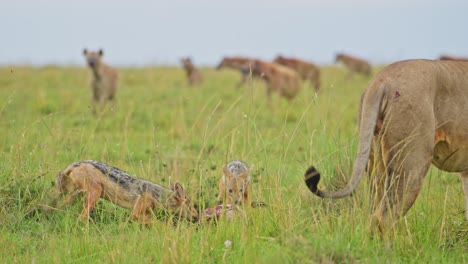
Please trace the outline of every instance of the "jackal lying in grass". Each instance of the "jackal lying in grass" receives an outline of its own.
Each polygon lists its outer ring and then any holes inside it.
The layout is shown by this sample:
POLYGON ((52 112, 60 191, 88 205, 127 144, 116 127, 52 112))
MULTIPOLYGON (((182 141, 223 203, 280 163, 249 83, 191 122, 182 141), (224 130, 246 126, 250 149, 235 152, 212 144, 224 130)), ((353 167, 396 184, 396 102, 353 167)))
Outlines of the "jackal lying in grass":
POLYGON ((227 204, 231 204, 242 205, 249 203, 249 191, 251 179, 251 170, 246 163, 242 161, 234 160, 223 166, 223 173, 220 179, 219 184, 219 191, 218 200, 223 201, 227 204))
POLYGON ((139 222, 150 227, 153 214, 153 210, 161 209, 172 212, 178 217, 187 219, 193 222, 198 220, 198 213, 190 199, 187 197, 181 184, 177 182, 170 190, 149 181, 131 176, 122 170, 100 162, 91 160, 84 160, 86 161, 76 162, 71 164, 58 174, 55 181, 55 187, 58 193, 53 202, 50 206, 41 206, 44 210, 48 211, 54 208, 61 208, 73 201, 76 196, 82 192, 85 196, 85 200, 84 207, 79 218, 84 222, 89 218, 89 214, 94 208, 99 198, 103 198, 116 204, 122 207, 132 209, 132 217, 139 222), (58 203, 61 197, 65 197, 59 205, 58 203))

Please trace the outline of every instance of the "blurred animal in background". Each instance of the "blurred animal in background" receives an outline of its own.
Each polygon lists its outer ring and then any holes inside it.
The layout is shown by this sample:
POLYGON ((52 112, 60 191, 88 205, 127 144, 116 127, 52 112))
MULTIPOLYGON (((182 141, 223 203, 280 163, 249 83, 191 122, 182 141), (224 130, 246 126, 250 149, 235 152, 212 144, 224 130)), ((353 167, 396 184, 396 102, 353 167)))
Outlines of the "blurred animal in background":
POLYGON ((310 62, 309 62, 295 58, 288 58, 280 55, 275 58, 274 62, 279 64, 290 68, 296 71, 300 75, 303 80, 307 80, 311 82, 314 87, 317 93, 320 89, 320 68, 316 65, 310 62))
POLYGON ((92 112, 96 114, 96 107, 98 103, 102 109, 108 100, 113 100, 115 96, 118 84, 118 73, 116 69, 106 64, 102 60, 103 54, 103 50, 101 49, 98 51, 89 51, 85 48, 83 51, 83 54, 90 69, 92 74, 91 78, 92 100, 92 112))
POLYGON ((217 66, 216 69, 219 70, 225 68, 229 68, 233 69, 238 70, 241 72, 241 81, 235 86, 239 87, 243 85, 248 80, 248 76, 251 74, 251 70, 252 64, 255 59, 246 57, 240 57, 234 56, 236 57, 224 57, 221 61, 217 66))
POLYGON ((335 62, 337 63, 342 62, 348 70, 348 73, 347 78, 349 79, 356 73, 364 74, 365 75, 369 77, 371 74, 371 66, 367 61, 360 58, 354 57, 350 55, 342 53, 337 53, 339 54, 336 54, 335 62))
POLYGON ((301 86, 300 78, 298 74, 293 70, 287 67, 274 63, 259 60, 255 60, 252 65, 251 71, 254 76, 258 76, 263 79, 266 83, 268 100, 271 101, 271 96, 272 92, 277 92, 281 96, 285 97, 286 99, 291 100, 295 97, 300 90, 301 86))
POLYGON ((464 61, 468 61, 468 57, 453 56, 449 55, 441 55, 439 58, 439 60, 449 60, 464 61))
POLYGON ((200 72, 195 66, 192 62, 191 58, 187 57, 186 58, 182 58, 181 61, 182 64, 184 69, 185 69, 189 85, 191 86, 202 83, 204 81, 200 72))
POLYGON ((166 210, 174 213, 176 217, 183 218, 193 221, 197 221, 198 217, 198 212, 191 201, 186 195, 182 185, 178 182, 172 186, 170 190, 149 181, 134 177, 119 169, 101 162, 90 160, 76 162, 71 164, 58 174, 55 181, 55 192, 52 196, 53 201, 46 205, 42 205, 43 211, 49 211, 55 209, 60 209, 74 200, 79 194, 83 194, 85 197, 84 207, 80 215, 79 219, 83 221, 87 221, 90 213, 94 208, 98 200, 102 198, 122 207, 132 209, 132 217, 139 222, 150 227, 152 224, 151 220, 155 210, 166 210), (64 201, 59 201, 62 197, 64 201))

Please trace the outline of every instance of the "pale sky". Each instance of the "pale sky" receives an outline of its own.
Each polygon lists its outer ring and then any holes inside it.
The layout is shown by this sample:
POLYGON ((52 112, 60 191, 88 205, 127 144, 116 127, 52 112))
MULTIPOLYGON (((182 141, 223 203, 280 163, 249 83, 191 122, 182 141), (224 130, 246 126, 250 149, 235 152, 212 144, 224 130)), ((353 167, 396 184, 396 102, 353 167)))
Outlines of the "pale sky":
POLYGON ((180 57, 191 56, 196 64, 210 66, 215 65, 224 55, 244 55, 270 60, 279 54, 301 58, 322 64, 332 64, 336 52, 346 52, 369 60, 374 63, 386 63, 398 60, 414 58, 436 58, 443 53, 468 57, 468 1, 404 0, 283 0, 155 0, 151 1, 91 0, 0 0, 0 31, 2 35, 0 43, 0 65, 19 64, 43 65, 47 64, 84 65, 83 48, 94 49, 103 48, 106 63, 122 66, 137 66, 165 64, 178 65, 180 57))

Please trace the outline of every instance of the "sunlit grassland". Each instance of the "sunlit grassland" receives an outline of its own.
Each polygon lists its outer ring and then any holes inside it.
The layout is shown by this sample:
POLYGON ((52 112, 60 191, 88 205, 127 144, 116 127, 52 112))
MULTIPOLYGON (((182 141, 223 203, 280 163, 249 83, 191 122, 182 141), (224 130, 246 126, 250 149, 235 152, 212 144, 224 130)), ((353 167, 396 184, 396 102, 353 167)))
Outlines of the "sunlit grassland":
POLYGON ((240 77, 237 71, 202 69, 205 82, 201 85, 189 88, 182 69, 168 67, 128 68, 120 69, 120 85, 115 104, 109 105, 99 116, 92 116, 90 109, 91 94, 88 84, 88 71, 84 68, 47 67, 37 68, 11 66, 0 68, 0 256, 4 262, 68 263, 73 262, 139 263, 143 262, 184 263, 292 263, 468 263, 468 228, 464 218, 463 192, 458 176, 431 169, 416 203, 400 224, 391 242, 373 237, 369 228, 369 196, 365 179, 353 197, 340 200, 322 200, 310 194, 303 182, 303 172, 312 163, 323 173, 321 187, 336 188, 344 185, 351 171, 357 144, 357 114, 360 97, 369 79, 359 76, 346 81, 344 69, 331 67, 323 68, 323 88, 317 95, 307 82, 292 103, 274 94, 271 104, 266 100, 264 84, 257 79, 240 88, 235 88, 240 77), (56 174, 70 163, 87 159, 94 159, 108 163, 141 178, 148 179, 166 187, 173 181, 180 181, 201 207, 214 206, 222 164, 234 159, 241 159, 254 166, 252 199, 267 202, 268 208, 246 209, 246 214, 229 222, 222 220, 216 225, 201 225, 182 222, 175 226, 170 219, 155 220, 152 230, 131 221, 129 211, 105 201, 100 202, 88 225, 76 220, 83 204, 78 202, 62 211, 25 216, 28 207, 39 202, 50 190, 56 174), (232 247, 224 247, 225 240, 233 241, 232 247))

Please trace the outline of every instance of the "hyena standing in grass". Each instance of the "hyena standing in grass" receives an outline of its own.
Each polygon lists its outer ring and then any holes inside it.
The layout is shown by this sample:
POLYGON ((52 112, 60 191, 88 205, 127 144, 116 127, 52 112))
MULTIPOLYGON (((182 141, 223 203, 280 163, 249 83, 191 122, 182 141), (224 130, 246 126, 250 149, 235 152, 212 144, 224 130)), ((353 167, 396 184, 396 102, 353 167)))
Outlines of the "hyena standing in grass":
POLYGON ((85 50, 84 48, 83 53, 84 57, 85 56, 87 63, 90 68, 92 72, 91 82, 92 96, 92 112, 96 114, 96 105, 100 104, 102 108, 108 100, 112 100, 114 99, 118 83, 118 73, 116 69, 106 64, 102 61, 103 51, 101 48, 98 52, 85 50))
POLYGON ((252 73, 254 76, 258 76, 265 80, 267 88, 267 95, 270 102, 271 100, 271 94, 273 91, 278 92, 282 96, 290 100, 294 98, 300 90, 301 84, 299 75, 293 70, 284 66, 274 63, 267 62, 259 60, 255 60, 252 66, 252 73))
POLYGON ((248 77, 251 72, 251 68, 253 63, 255 59, 250 58, 246 57, 240 57, 234 56, 236 57, 224 57, 221 62, 220 62, 216 68, 217 69, 219 70, 223 68, 229 68, 233 69, 238 70, 241 72, 241 81, 235 86, 239 87, 243 85, 247 81, 248 77))
POLYGON ((320 91, 320 68, 316 65, 312 63, 302 60, 295 58, 287 58, 280 55, 275 58, 274 62, 290 68, 296 71, 300 75, 303 80, 309 80, 314 87, 316 92, 320 91))
POLYGON ((85 200, 84 207, 80 215, 79 219, 83 221, 87 221, 90 213, 94 208, 100 197, 122 207, 132 209, 132 217, 139 222, 151 228, 153 211, 160 209, 172 212, 178 217, 194 221, 198 220, 198 213, 190 199, 186 196, 185 192, 181 184, 177 182, 170 190, 149 181, 131 176, 122 170, 100 162, 91 160, 86 160, 80 162, 72 163, 57 175, 55 183, 55 187, 58 192, 52 203, 47 206, 41 206, 46 211, 52 210, 55 207, 59 209, 73 201, 76 196, 82 193, 85 195, 85 200), (62 197, 63 201, 59 202, 62 197))
POLYGON ((218 201, 224 201, 228 205, 244 205, 249 204, 249 192, 251 180, 251 170, 245 162, 237 160, 234 160, 223 166, 223 170, 222 175, 219 182, 219 190, 218 201))
POLYGON ((192 62, 191 58, 190 58, 186 57, 188 58, 183 58, 182 57, 181 62, 186 72, 188 80, 189 85, 193 85, 202 83, 203 79, 201 74, 200 72, 195 66, 192 62))
POLYGON ((371 74, 371 65, 365 60, 355 57, 342 53, 337 53, 335 61, 336 63, 341 62, 345 65, 348 70, 348 73, 347 78, 350 79, 354 73, 360 73, 365 75, 369 77, 371 74))

